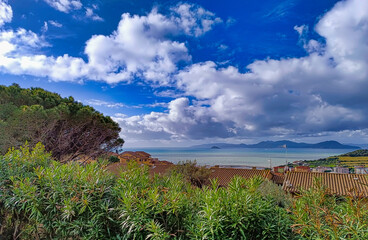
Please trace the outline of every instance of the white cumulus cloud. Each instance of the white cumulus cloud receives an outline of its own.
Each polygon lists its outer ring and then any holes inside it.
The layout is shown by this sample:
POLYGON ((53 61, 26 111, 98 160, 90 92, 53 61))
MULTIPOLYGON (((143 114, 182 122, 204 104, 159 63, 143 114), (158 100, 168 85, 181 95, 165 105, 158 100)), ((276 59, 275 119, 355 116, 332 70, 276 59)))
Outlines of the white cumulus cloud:
POLYGON ((7 0, 0 0, 0 27, 2 26, 6 23, 8 23, 12 21, 13 13, 11 6, 9 5, 7 0))
MULTIPOLYGON (((320 133, 333 134, 345 131, 355 131, 368 128, 368 109, 364 105, 368 100, 366 92, 368 85, 368 2, 364 0, 349 0, 338 3, 320 19, 315 27, 315 31, 326 39, 323 43, 307 37, 308 26, 294 27, 299 33, 303 42, 303 46, 309 54, 305 57, 295 58, 258 60, 247 66, 248 72, 241 73, 238 68, 233 66, 223 67, 211 61, 193 64, 182 70, 174 77, 178 91, 197 100, 190 102, 187 97, 182 97, 172 101, 169 106, 167 113, 152 112, 146 115, 139 116, 128 123, 136 128, 136 132, 130 136, 134 139, 138 139, 146 133, 159 132, 165 133, 173 138, 194 139, 257 136, 278 136, 282 137, 311 136, 320 133)), ((126 119, 117 119, 124 127, 126 119)))
POLYGON ((44 0, 46 3, 55 9, 59 11, 67 13, 73 10, 77 10, 82 8, 83 5, 82 4, 80 0, 44 0))
MULTIPOLYGON (((185 43, 173 40, 170 38, 181 34, 197 36, 203 34, 210 29, 212 25, 219 21, 214 14, 207 11, 200 7, 193 5, 184 4, 184 9, 179 5, 172 9, 168 15, 160 14, 155 8, 146 16, 131 15, 124 12, 116 30, 110 35, 94 35, 86 42, 85 53, 88 58, 87 62, 77 57, 72 57, 67 54, 57 57, 42 55, 22 54, 16 41, 10 42, 15 48, 9 48, 1 57, 0 67, 6 72, 16 74, 27 74, 45 77, 58 81, 82 81, 86 79, 116 83, 123 81, 130 81, 136 77, 161 84, 169 84, 171 77, 177 70, 177 63, 181 61, 188 62, 191 58, 185 43), (191 16, 196 20, 190 20, 191 16)), ((79 7, 78 1, 56 1, 46 0, 50 3, 65 7, 65 11, 73 7, 79 7)), ((58 23, 49 21, 53 25, 57 27, 58 23)))

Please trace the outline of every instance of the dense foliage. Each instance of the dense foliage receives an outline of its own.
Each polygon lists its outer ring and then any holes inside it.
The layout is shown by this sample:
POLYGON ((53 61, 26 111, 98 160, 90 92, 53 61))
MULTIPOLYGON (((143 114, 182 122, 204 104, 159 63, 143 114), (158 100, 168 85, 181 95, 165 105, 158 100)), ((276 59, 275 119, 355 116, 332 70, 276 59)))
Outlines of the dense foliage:
POLYGON ((182 175, 193 185, 199 187, 209 184, 209 178, 211 173, 210 169, 204 166, 199 166, 196 161, 187 160, 185 161, 179 161, 179 163, 175 165, 173 169, 171 170, 182 175))
POLYGON ((356 150, 345 154, 339 155, 342 156, 358 157, 361 157, 368 156, 368 149, 358 149, 360 150, 356 150))
POLYGON ((66 239, 70 238, 83 239, 288 239, 291 234, 290 222, 286 209, 280 207, 272 197, 263 195, 258 190, 263 181, 258 178, 247 181, 242 178, 235 178, 227 188, 219 188, 214 181, 210 187, 199 188, 194 187, 179 174, 174 173, 164 177, 157 176, 153 178, 149 176, 147 168, 131 165, 119 178, 113 177, 110 173, 103 171, 101 165, 91 164, 82 167, 76 163, 63 164, 50 160, 50 155, 45 152, 42 145, 38 144, 32 151, 26 146, 18 150, 11 150, 0 160, 0 201, 1 217, 0 236, 7 238, 18 237, 22 239, 66 239))
POLYGON ((19 147, 27 141, 32 147, 38 142, 42 142, 45 146, 47 151, 51 151, 53 157, 61 161, 67 161, 76 159, 82 156, 93 157, 98 155, 104 150, 110 150, 120 146, 125 142, 119 138, 120 127, 110 117, 106 117, 89 106, 86 106, 76 101, 71 97, 63 99, 60 95, 46 91, 40 88, 35 88, 25 89, 21 88, 16 83, 8 87, 0 85, 0 153, 4 154, 11 147, 19 147))
POLYGON ((307 165, 313 168, 316 167, 320 166, 331 167, 335 167, 339 165, 340 164, 339 159, 339 157, 338 157, 332 156, 334 157, 330 157, 316 160, 312 160, 304 161, 307 165))
POLYGON ((329 195, 326 187, 321 184, 320 180, 315 179, 313 188, 302 192, 302 197, 295 201, 294 202, 292 219, 294 223, 293 227, 295 232, 305 239, 368 239, 368 204, 366 199, 342 198, 338 198, 329 195))
POLYGON ((354 151, 343 154, 337 156, 333 156, 316 160, 305 160, 304 163, 311 167, 323 166, 330 167, 343 166, 352 168, 355 166, 367 166, 368 164, 368 150, 366 149, 360 149, 354 151))
POLYGON ((132 164, 117 178, 105 171, 103 166, 96 163, 83 166, 76 163, 63 164, 52 160, 41 144, 37 144, 33 150, 25 146, 17 150, 12 150, 0 158, 0 239, 161 239, 317 239, 368 239, 368 204, 361 201, 327 196, 324 187, 317 184, 315 188, 304 192, 302 198, 290 199, 278 186, 260 178, 246 180, 236 176, 227 188, 219 188, 215 180, 202 188, 194 187, 180 174, 173 172, 167 176, 149 176, 147 168, 132 164))

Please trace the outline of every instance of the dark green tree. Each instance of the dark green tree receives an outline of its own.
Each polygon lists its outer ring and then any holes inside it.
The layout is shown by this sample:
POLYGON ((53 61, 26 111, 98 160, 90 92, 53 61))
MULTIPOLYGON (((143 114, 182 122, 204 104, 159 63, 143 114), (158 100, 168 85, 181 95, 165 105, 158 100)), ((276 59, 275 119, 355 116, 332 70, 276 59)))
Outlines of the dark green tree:
POLYGON ((120 126, 109 117, 98 112, 91 107, 76 101, 71 97, 67 98, 63 98, 59 95, 40 88, 23 89, 18 84, 14 84, 8 87, 4 86, 0 86, 0 152, 5 153, 11 147, 19 147, 27 141, 31 147, 41 141, 45 146, 46 150, 52 152, 53 157, 60 161, 65 162, 77 159, 82 156, 94 157, 106 151, 110 151, 123 145, 124 140, 119 137, 120 126))

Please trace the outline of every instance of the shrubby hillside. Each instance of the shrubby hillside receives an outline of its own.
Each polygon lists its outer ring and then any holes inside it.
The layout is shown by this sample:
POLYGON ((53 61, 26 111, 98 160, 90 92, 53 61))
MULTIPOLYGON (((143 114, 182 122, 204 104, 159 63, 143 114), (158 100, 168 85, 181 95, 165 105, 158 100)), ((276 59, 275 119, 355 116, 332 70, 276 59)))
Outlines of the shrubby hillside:
POLYGON ((14 84, 8 87, 4 86, 0 86, 0 151, 3 155, 10 147, 18 147, 22 145, 27 141, 30 146, 34 146, 37 142, 42 142, 47 151, 51 151, 53 157, 58 160, 64 162, 75 159, 81 156, 97 156, 105 150, 109 150, 121 146, 125 142, 119 137, 120 127, 111 118, 100 113, 91 107, 76 101, 71 97, 67 98, 63 98, 59 95, 40 88, 23 89, 18 84, 14 84))
POLYGON ((342 156, 357 157, 368 157, 368 149, 359 149, 361 150, 356 150, 345 154, 339 155, 342 156))

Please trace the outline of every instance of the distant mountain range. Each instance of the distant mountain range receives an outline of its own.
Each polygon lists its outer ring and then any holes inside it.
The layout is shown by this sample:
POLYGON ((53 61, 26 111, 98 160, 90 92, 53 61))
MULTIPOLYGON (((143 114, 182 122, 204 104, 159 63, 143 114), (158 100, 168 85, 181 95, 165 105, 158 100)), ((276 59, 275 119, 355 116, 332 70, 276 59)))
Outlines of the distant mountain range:
POLYGON ((281 141, 263 141, 256 144, 237 144, 217 143, 205 144, 192 146, 191 148, 302 148, 337 149, 360 149, 360 147, 351 145, 345 145, 340 143, 336 141, 326 141, 314 144, 302 143, 301 143, 285 140, 281 141))

